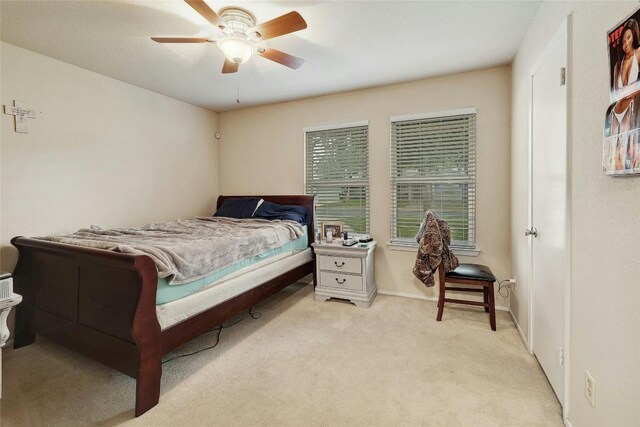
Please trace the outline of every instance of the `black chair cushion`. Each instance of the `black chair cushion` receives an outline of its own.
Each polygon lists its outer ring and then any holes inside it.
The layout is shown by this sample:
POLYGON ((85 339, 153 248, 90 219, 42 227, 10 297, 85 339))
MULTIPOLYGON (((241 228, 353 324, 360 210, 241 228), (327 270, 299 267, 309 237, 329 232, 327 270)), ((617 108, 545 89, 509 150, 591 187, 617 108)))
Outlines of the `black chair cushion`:
POLYGON ((474 264, 461 264, 454 270, 445 274, 445 278, 459 278, 464 279, 484 281, 495 282, 496 280, 495 276, 491 272, 490 268, 484 265, 474 264))

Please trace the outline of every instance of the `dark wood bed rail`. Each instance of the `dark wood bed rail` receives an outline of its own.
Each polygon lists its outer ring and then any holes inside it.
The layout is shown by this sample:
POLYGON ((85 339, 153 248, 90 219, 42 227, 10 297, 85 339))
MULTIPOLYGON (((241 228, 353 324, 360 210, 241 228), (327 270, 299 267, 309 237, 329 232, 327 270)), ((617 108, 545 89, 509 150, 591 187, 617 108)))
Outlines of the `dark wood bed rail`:
MULTIPOLYGON (((203 312, 161 331, 156 313, 157 269, 151 258, 144 255, 133 255, 21 237, 14 237, 11 242, 19 251, 19 259, 13 274, 16 291, 24 296, 23 303, 16 309, 16 326, 14 344, 16 349, 33 343, 38 334, 136 379, 136 396, 135 415, 140 416, 159 402, 162 367, 161 357, 226 320, 235 316, 276 292, 310 274, 315 275, 313 260, 203 312)), ((309 246, 314 240, 315 196, 299 196, 256 196, 275 203, 303 205, 311 212, 308 230, 309 246)), ((217 203, 218 208, 225 198, 251 196, 219 196, 217 203)))

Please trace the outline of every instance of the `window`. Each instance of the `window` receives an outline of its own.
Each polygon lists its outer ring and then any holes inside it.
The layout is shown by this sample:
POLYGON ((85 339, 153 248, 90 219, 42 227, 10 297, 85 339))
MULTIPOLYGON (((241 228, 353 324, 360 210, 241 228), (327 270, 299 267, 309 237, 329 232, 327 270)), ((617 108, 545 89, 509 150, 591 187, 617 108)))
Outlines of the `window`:
POLYGON ((368 155, 368 122, 359 122, 350 124, 319 128, 305 128, 306 150, 306 169, 305 190, 307 194, 317 194, 317 221, 344 221, 345 230, 356 233, 369 233, 369 178, 368 155))
POLYGON ((399 244, 415 244, 415 239, 426 210, 433 209, 438 215, 449 223, 452 233, 452 246, 465 249, 475 249, 475 209, 476 205, 475 176, 475 109, 466 109, 442 113, 391 118, 391 242, 399 244))

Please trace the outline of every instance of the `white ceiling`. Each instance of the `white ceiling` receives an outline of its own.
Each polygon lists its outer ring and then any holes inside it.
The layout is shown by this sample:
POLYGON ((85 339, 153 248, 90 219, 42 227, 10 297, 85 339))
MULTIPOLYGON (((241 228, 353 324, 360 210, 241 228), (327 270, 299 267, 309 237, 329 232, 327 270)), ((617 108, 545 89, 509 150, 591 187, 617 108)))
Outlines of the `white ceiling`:
POLYGON ((242 0, 228 1, 206 0, 215 12, 226 6, 236 5, 252 11, 259 24, 293 10, 299 11, 309 25, 307 29, 266 41, 267 45, 305 59, 305 63, 299 70, 293 70, 260 57, 254 57, 235 74, 220 74, 224 57, 215 44, 159 44, 150 40, 149 36, 190 36, 219 37, 222 33, 181 0, 165 1, 13 1, 1 0, 1 39, 6 42, 214 111, 223 111, 430 77, 507 64, 511 61, 542 1, 248 1, 242 0), (241 103, 236 105, 238 86, 241 103))

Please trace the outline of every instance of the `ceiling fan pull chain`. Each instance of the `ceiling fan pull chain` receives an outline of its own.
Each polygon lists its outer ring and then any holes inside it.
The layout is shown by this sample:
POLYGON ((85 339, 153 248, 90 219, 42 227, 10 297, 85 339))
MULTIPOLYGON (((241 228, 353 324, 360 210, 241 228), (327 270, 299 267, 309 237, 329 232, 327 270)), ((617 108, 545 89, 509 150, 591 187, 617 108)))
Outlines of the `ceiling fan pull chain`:
POLYGON ((238 104, 240 103, 239 94, 240 96, 239 91, 239 75, 238 73, 237 84, 237 96, 236 103, 238 104))

